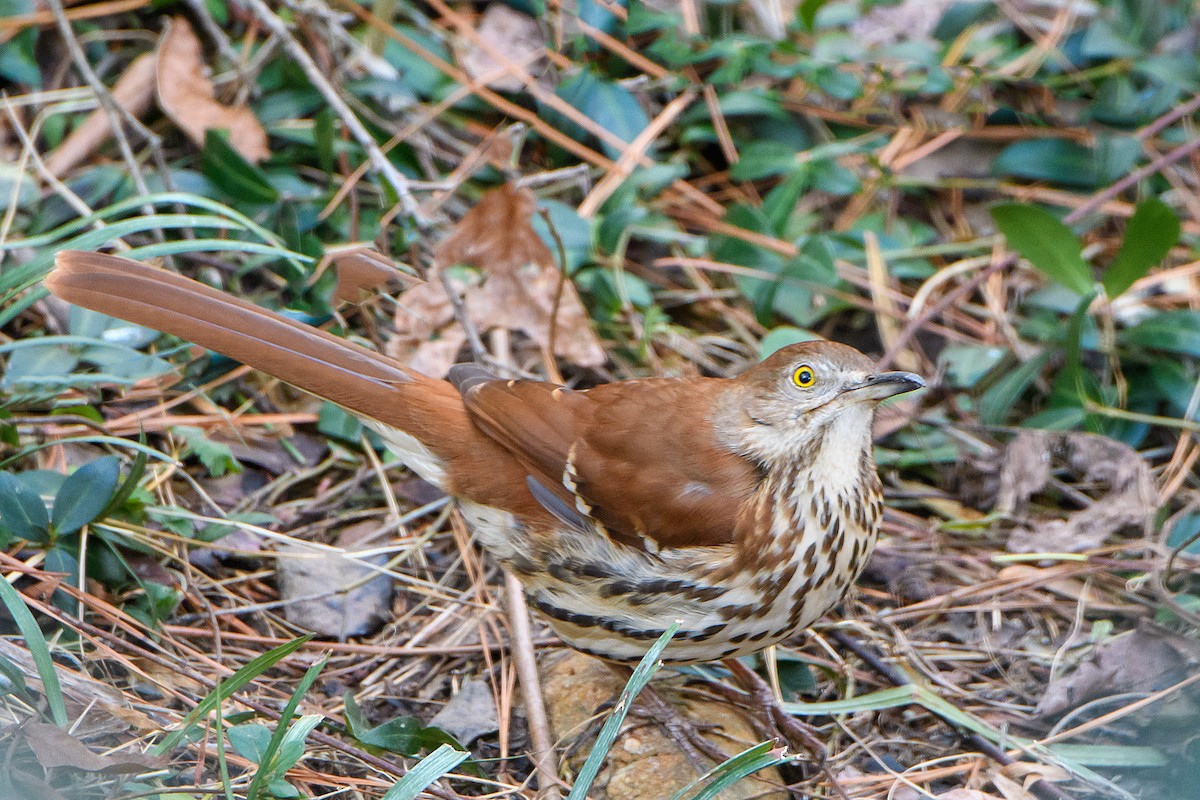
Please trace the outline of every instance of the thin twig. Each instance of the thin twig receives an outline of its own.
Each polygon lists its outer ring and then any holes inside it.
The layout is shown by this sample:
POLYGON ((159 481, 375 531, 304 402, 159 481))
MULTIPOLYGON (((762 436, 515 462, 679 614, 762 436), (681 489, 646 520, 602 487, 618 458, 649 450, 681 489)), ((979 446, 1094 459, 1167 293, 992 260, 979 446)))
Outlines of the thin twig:
POLYGON ((305 74, 334 110, 359 145, 364 148, 372 165, 388 182, 396 193, 405 212, 418 226, 424 226, 426 222, 411 191, 411 182, 384 155, 370 133, 346 103, 308 53, 292 35, 287 25, 261 0, 247 0, 247 4, 261 23, 275 35, 291 58, 301 67, 305 74))

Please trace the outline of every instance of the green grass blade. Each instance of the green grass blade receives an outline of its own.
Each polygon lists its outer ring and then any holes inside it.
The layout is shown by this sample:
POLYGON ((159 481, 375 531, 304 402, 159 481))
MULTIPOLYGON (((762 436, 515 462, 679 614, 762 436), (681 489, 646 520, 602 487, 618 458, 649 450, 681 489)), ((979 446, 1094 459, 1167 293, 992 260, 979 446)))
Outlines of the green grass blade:
POLYGON ((188 714, 177 729, 162 740, 152 751, 157 755, 163 755, 170 752, 186 734, 189 728, 233 694, 272 666, 297 650, 314 636, 310 634, 298 638, 277 647, 253 659, 228 678, 224 680, 188 714))
POLYGON ((616 738, 633 700, 661 667, 659 657, 678 629, 680 623, 674 622, 659 638, 641 660, 623 690, 608 719, 605 723, 566 800, 585 800, 609 750, 616 738))
POLYGON ((672 800, 682 800, 686 797, 690 800, 714 800, 723 791, 738 781, 760 770, 788 762, 792 758, 785 756, 781 757, 773 742, 765 742, 754 746, 730 758, 674 795, 672 800), (706 784, 693 794, 688 794, 702 784, 706 784))
POLYGON ((444 744, 423 759, 386 793, 381 800, 413 800, 434 781, 443 776, 467 758, 467 753, 456 749, 448 744, 444 744))
POLYGON ((143 261, 155 257, 203 252, 235 252, 241 254, 258 254, 305 263, 312 263, 317 259, 274 245, 235 240, 203 238, 166 242, 134 248, 122 254, 125 257, 143 261))
POLYGON ((47 642, 20 593, 4 579, 0 577, 0 599, 8 609, 29 650, 38 671, 53 720, 60 728, 69 724, 61 688, 47 642))
POLYGON ((283 710, 257 770, 247 790, 247 800, 257 800, 263 781, 269 779, 271 771, 268 767, 273 762, 283 740, 287 733, 289 725, 301 700, 315 681, 327 662, 328 655, 307 670, 283 710))

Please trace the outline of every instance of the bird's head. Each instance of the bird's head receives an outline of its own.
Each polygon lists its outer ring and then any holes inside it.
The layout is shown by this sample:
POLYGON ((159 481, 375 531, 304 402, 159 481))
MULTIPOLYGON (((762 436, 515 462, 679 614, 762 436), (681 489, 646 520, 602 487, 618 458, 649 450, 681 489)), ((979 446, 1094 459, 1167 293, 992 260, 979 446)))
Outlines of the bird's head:
POLYGON ((820 341, 785 346, 737 378, 718 406, 718 412, 732 424, 718 426, 727 434, 727 445, 746 456, 765 464, 793 459, 820 444, 832 433, 831 444, 859 451, 869 444, 872 418, 878 401, 926 386, 924 380, 911 372, 877 372, 871 360, 854 348, 839 343, 820 341))

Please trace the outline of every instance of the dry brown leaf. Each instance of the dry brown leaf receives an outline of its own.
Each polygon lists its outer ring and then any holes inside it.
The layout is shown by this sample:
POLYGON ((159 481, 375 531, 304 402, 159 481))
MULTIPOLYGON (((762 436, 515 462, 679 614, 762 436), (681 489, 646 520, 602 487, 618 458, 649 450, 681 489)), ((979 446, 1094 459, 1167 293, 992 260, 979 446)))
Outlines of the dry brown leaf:
POLYGON ((198 146, 203 146, 206 132, 211 129, 228 130, 232 147, 248 161, 257 162, 269 157, 266 132, 247 106, 226 106, 216 100, 213 84, 206 76, 201 44, 187 20, 176 16, 170 22, 159 43, 157 51, 157 83, 159 104, 165 114, 198 146))
MULTIPOLYGON (((132 706, 128 698, 117 689, 87 674, 60 666, 57 672, 69 715, 75 720, 74 730, 87 735, 99 735, 123 732, 131 728, 141 731, 159 730, 164 722, 154 720, 132 706)), ((29 685, 38 691, 44 691, 41 679, 31 656, 27 650, 5 639, 0 639, 0 655, 15 665, 29 685)))
POLYGON ((486 8, 476 32, 479 38, 460 59, 463 69, 473 78, 492 88, 508 92, 521 91, 525 85, 519 74, 514 74, 514 65, 539 81, 548 77, 544 35, 536 19, 501 3, 495 3, 486 8))
MULTIPOLYGON (((1050 682, 1035 711, 1040 715, 1053 717, 1097 698, 1126 692, 1151 692, 1164 689, 1194 674, 1200 667, 1200 643, 1156 628, 1146 627, 1115 637, 1096 646, 1090 658, 1073 671, 1050 682)), ((1155 710, 1160 725, 1168 718, 1160 703, 1155 710)), ((1181 702, 1194 706, 1195 700, 1180 698, 1181 702)))
POLYGON ((1146 528, 1157 508, 1157 495, 1149 468, 1134 449, 1120 442, 1096 434, 1023 431, 1005 449, 996 510, 1017 517, 1018 525, 1011 533, 1007 545, 1009 552, 1081 552, 1098 547, 1123 528, 1146 528), (1065 519, 1031 515, 1025 511, 1031 497, 1049 483, 1052 465, 1061 463, 1082 482, 1106 488, 1085 508, 1073 512, 1065 519))
POLYGON ((124 753, 117 756, 105 756, 93 752, 68 732, 54 725, 36 722, 27 722, 19 728, 42 768, 70 767, 88 772, 102 772, 108 774, 134 774, 158 768, 167 762, 165 758, 124 753))
POLYGON ((548 349, 553 314, 555 354, 577 365, 593 368, 604 363, 606 357, 572 282, 563 282, 554 257, 530 224, 536 203, 531 192, 508 184, 488 191, 435 251, 435 268, 428 282, 402 294, 396 316, 397 337, 388 347, 390 354, 421 372, 441 378, 449 368, 466 339, 436 272, 459 263, 481 269, 481 281, 458 287, 470 320, 481 334, 495 328, 523 331, 544 350, 548 349), (555 299, 561 284, 561 296, 555 311, 555 299))
MULTIPOLYGON (((112 135, 111 121, 104 108, 97 108, 46 158, 46 169, 56 177, 61 177, 87 158, 112 135)), ((153 54, 146 53, 132 60, 110 91, 115 102, 135 118, 140 118, 150 108, 154 95, 156 64, 153 54)))

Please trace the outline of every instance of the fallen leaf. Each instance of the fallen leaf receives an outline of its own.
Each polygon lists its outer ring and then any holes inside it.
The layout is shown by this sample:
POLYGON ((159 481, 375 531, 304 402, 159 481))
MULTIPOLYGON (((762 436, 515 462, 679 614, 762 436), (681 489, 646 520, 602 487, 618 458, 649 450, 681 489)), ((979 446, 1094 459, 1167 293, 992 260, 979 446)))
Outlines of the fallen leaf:
MULTIPOLYGON (((88 116, 46 159, 47 170, 56 177, 61 177, 90 156, 95 150, 112 136, 112 124, 109 116, 102 106, 91 112, 88 116)), ((154 96, 156 61, 153 54, 147 52, 131 61, 110 91, 114 101, 134 118, 141 118, 150 107, 154 96)))
POLYGON ((101 772, 107 774, 133 774, 159 768, 167 762, 165 758, 124 753, 117 756, 105 756, 93 752, 65 730, 54 725, 36 722, 27 722, 19 728, 42 768, 70 767, 88 772, 101 772))
MULTIPOLYGON (((131 727, 142 732, 161 729, 165 721, 155 720, 133 707, 129 699, 120 691, 87 674, 59 665, 57 671, 61 688, 65 697, 68 714, 75 721, 73 730, 86 735, 104 735, 127 732, 131 727)), ((39 673, 28 650, 0 637, 0 656, 15 665, 28 685, 36 691, 44 691, 39 673)))
POLYGON ((247 106, 227 106, 216 101, 213 83, 206 77, 201 44, 187 20, 176 16, 169 23, 157 47, 157 83, 159 104, 164 113, 198 146, 204 146, 206 130, 223 129, 229 132, 230 143, 237 152, 249 161, 257 162, 269 157, 266 132, 247 106))
MULTIPOLYGON (((1097 698, 1120 693, 1158 691, 1194 674, 1200 666, 1200 642, 1147 626, 1115 637, 1096 646, 1089 659, 1068 674, 1051 680, 1035 710, 1040 716, 1053 717, 1097 698)), ((1159 722, 1165 720, 1160 703, 1157 711, 1159 722)))
POLYGON ((492 88, 508 92, 521 91, 526 85, 514 68, 518 68, 540 81, 546 80, 548 76, 544 35, 537 19, 501 3, 494 3, 486 9, 476 30, 478 38, 460 59, 463 69, 473 78, 492 88))
POLYGON ((462 685, 460 689, 430 721, 428 726, 438 728, 451 734, 462 745, 467 746, 480 737, 499 731, 499 724, 495 701, 490 686, 486 681, 475 679, 462 685))
POLYGON ((1099 547, 1119 531, 1131 528, 1147 530, 1157 509, 1157 497, 1150 469, 1134 449, 1118 441, 1096 434, 1023 431, 1005 448, 995 509, 1016 518, 1017 524, 1010 534, 1006 545, 1009 552, 1081 552, 1099 547), (1087 507, 1070 513, 1065 519, 1028 512, 1029 499, 1047 485, 1056 466, 1063 466, 1085 485, 1100 487, 1087 507))
POLYGON ((938 800, 999 800, 996 796, 982 791, 966 788, 956 788, 939 794, 935 796, 938 800))
POLYGON ((374 568, 387 562, 386 554, 369 556, 352 553, 322 555, 315 558, 311 549, 294 546, 282 550, 276 569, 286 619, 294 625, 323 636, 341 640, 374 632, 390 615, 393 587, 391 578, 374 568))
POLYGON ((459 263, 480 269, 480 280, 468 283, 451 280, 462 296, 466 312, 480 334, 496 328, 522 331, 544 350, 549 349, 551 323, 554 327, 554 354, 585 368, 603 365, 606 357, 572 281, 563 280, 556 261, 531 224, 536 202, 530 191, 508 184, 486 192, 476 206, 464 216, 452 233, 435 248, 435 266, 428 282, 410 289, 401 296, 395 319, 397 336, 388 346, 389 354, 425 374, 441 378, 454 362, 466 336, 453 314, 453 308, 436 273, 459 263))

